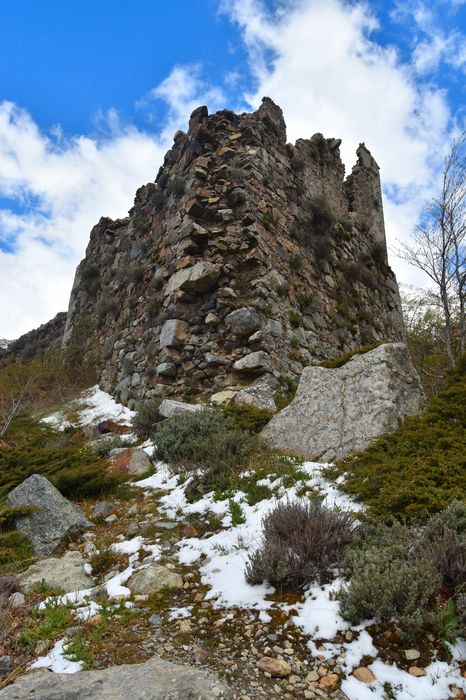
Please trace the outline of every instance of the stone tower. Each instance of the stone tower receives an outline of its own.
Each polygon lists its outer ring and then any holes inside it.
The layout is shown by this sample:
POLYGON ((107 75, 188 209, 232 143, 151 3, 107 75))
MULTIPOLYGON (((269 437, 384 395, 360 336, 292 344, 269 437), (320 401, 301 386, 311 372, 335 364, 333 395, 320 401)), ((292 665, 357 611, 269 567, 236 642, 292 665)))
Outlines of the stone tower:
POLYGON ((157 396, 207 396, 225 389, 239 390, 252 384, 258 392, 267 386, 270 396, 282 381, 298 378, 304 366, 379 341, 404 340, 404 328, 396 279, 387 262, 379 167, 363 143, 357 150, 358 161, 346 179, 339 153, 340 141, 316 134, 309 140, 298 140, 295 145, 286 144, 286 129, 281 109, 266 97, 257 112, 238 115, 226 109, 209 116, 206 106, 197 108, 191 116, 187 133, 178 131, 154 182, 139 188, 127 219, 102 218, 92 231, 85 258, 78 266, 69 306, 63 344, 81 346, 84 356, 93 353, 99 368, 101 386, 127 404, 157 396))

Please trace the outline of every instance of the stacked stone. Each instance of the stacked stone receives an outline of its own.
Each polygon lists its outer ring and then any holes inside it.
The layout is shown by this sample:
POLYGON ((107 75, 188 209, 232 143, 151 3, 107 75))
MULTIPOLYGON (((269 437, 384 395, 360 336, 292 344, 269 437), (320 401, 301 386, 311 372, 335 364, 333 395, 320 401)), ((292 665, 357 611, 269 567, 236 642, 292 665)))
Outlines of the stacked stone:
POLYGON ((127 404, 155 396, 209 395, 230 388, 237 390, 252 383, 276 387, 283 376, 297 379, 306 365, 376 341, 403 340, 404 330, 396 279, 387 264, 378 166, 363 144, 358 150, 358 163, 345 181, 337 140, 317 136, 292 146, 286 143, 286 129, 281 110, 266 97, 255 113, 238 115, 225 109, 209 117, 206 106, 192 113, 188 133, 178 132, 155 181, 139 189, 128 218, 118 220, 102 219, 92 231, 85 258, 77 269, 64 336, 64 346, 78 342, 85 353, 94 353, 101 369, 101 386, 127 404))

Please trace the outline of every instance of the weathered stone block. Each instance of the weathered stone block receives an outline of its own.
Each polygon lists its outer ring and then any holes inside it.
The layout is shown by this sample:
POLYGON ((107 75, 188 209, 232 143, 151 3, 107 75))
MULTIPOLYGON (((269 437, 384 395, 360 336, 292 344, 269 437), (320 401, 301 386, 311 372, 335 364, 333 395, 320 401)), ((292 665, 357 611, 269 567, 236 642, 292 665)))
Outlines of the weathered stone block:
POLYGON ((186 291, 198 292, 200 293, 209 291, 215 286, 220 275, 220 266, 209 262, 199 262, 192 266, 178 271, 171 276, 164 292, 166 296, 174 292, 179 289, 186 291))
POLYGON ((294 451, 314 460, 324 462, 343 458, 368 446, 375 437, 395 431, 402 419, 422 410, 425 398, 419 378, 412 365, 407 347, 402 342, 383 345, 365 354, 355 356, 341 368, 307 367, 303 371, 295 399, 285 408, 274 416, 262 432, 263 437, 272 445, 278 449, 294 451))
POLYGON ((247 337, 251 335, 260 329, 261 325, 261 320, 258 314, 254 309, 247 307, 243 307, 235 310, 226 316, 225 322, 234 335, 247 337))
POLYGON ((235 362, 233 367, 237 372, 246 373, 253 373, 269 371, 271 368, 271 361, 269 355, 264 351, 258 351, 249 354, 235 362))
POLYGON ((178 347, 183 345, 189 337, 189 327, 188 322, 177 319, 168 319, 161 328, 159 343, 160 349, 171 347, 178 347))

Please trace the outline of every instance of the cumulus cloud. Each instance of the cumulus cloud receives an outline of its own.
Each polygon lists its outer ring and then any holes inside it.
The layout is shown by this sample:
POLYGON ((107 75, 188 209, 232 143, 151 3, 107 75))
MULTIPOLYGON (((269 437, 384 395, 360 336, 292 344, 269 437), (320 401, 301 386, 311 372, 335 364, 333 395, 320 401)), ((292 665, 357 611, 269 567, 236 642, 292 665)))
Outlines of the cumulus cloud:
MULTIPOLYGON (((359 142, 364 141, 378 161, 385 190, 387 237, 390 245, 398 238, 405 239, 415 226, 423 203, 433 192, 437 184, 438 170, 449 141, 448 131, 450 115, 446 97, 443 91, 417 81, 413 64, 403 64, 394 47, 383 47, 373 38, 379 22, 366 3, 346 3, 340 0, 289 0, 280 4, 278 11, 272 14, 260 0, 226 0, 222 7, 239 26, 249 51, 250 67, 255 79, 255 89, 245 97, 255 107, 263 95, 268 95, 284 109, 290 140, 310 136, 315 132, 324 132, 325 136, 342 138, 342 156, 348 171, 355 162, 355 150, 359 142)), ((392 255, 391 263, 404 282, 421 282, 422 277, 392 255)))
POLYGON ((93 137, 81 135, 65 136, 59 126, 50 133, 43 133, 27 111, 10 102, 0 103, 0 208, 0 277, 2 284, 2 312, 0 320, 0 337, 13 338, 48 320, 61 310, 66 310, 76 265, 83 256, 91 228, 101 216, 120 217, 127 215, 137 188, 154 177, 176 129, 184 126, 191 110, 201 102, 216 103, 222 99, 221 92, 206 88, 201 79, 199 66, 179 66, 156 88, 146 97, 146 105, 156 99, 164 101, 167 113, 162 127, 148 133, 121 122, 114 110, 99 116, 100 133, 93 137))

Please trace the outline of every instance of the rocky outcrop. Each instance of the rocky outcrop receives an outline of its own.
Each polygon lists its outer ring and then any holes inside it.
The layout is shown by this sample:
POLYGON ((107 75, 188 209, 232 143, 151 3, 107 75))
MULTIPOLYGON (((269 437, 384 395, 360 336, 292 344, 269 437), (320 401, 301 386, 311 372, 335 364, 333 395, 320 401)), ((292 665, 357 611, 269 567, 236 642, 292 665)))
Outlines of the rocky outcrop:
POLYGON ((365 354, 356 355, 341 367, 332 369, 321 367, 309 367, 304 370, 294 400, 285 408, 273 417, 262 432, 263 437, 276 448, 296 452, 316 461, 326 462, 345 457, 367 447, 375 437, 395 431, 404 417, 418 413, 424 405, 425 397, 419 378, 413 367, 407 347, 402 343, 392 343, 380 346, 365 354))
POLYGON ((114 221, 105 217, 93 228, 85 258, 77 269, 64 332, 64 345, 97 362, 101 387, 132 407, 141 399, 215 395, 227 390, 240 391, 261 377, 297 379, 305 366, 373 342, 405 339, 397 283, 387 263, 380 182, 377 163, 363 144, 358 148, 356 165, 346 179, 339 153, 339 140, 318 135, 288 145, 282 111, 266 97, 257 112, 238 115, 226 109, 210 116, 204 106, 192 113, 187 133, 178 132, 154 183, 140 187, 128 217, 114 221))
POLYGON ((16 529, 31 540, 34 555, 38 557, 46 557, 57 552, 91 525, 78 506, 69 502, 43 475, 35 474, 29 477, 9 493, 7 499, 7 505, 12 508, 22 506, 33 506, 38 509, 29 515, 16 518, 15 523, 16 529))
POLYGON ((191 667, 185 667, 155 657, 142 664, 130 664, 112 667, 103 670, 83 672, 70 675, 45 672, 29 674, 21 677, 12 685, 0 691, 0 700, 24 700, 29 697, 38 700, 122 700, 130 699, 135 700, 229 700, 232 695, 226 684, 212 673, 191 667))
POLYGON ((34 564, 25 572, 19 575, 22 589, 27 593, 34 589, 35 586, 43 582, 50 588, 57 588, 67 592, 93 588, 95 581, 85 573, 84 566, 85 562, 80 552, 76 551, 68 551, 62 557, 58 558, 53 557, 42 560, 34 564))

